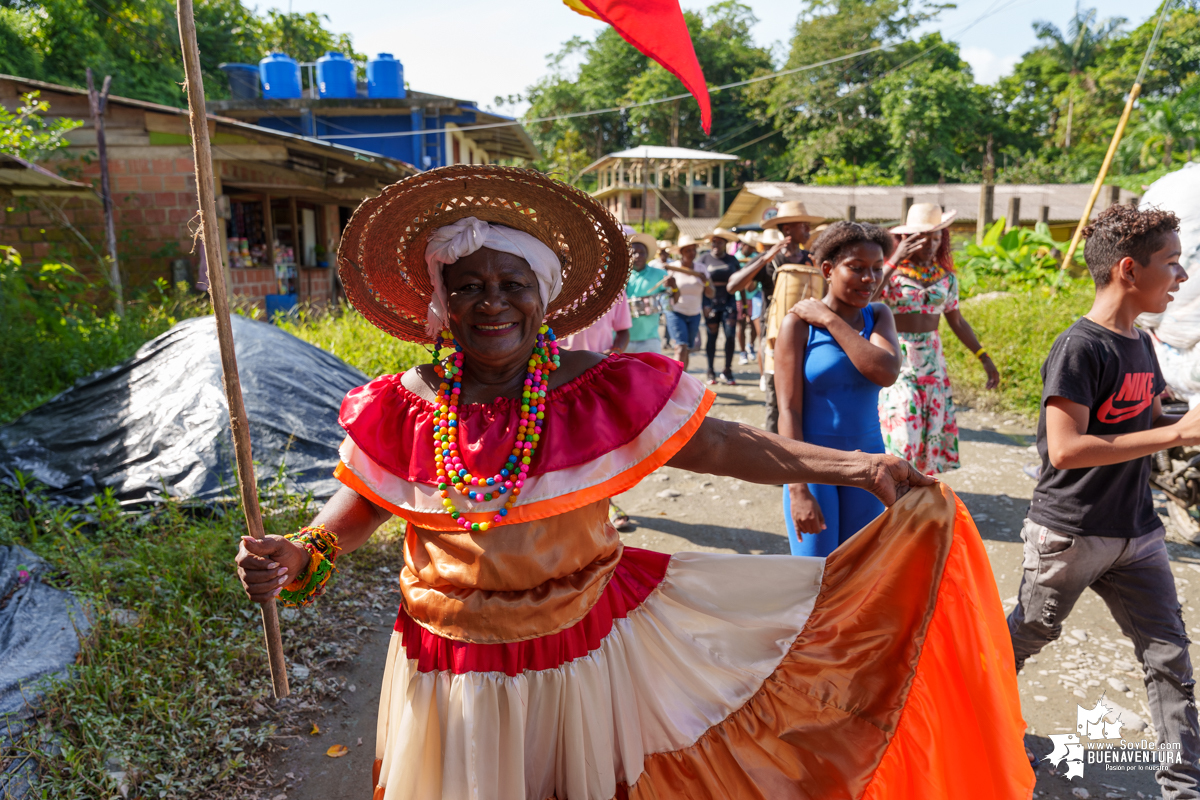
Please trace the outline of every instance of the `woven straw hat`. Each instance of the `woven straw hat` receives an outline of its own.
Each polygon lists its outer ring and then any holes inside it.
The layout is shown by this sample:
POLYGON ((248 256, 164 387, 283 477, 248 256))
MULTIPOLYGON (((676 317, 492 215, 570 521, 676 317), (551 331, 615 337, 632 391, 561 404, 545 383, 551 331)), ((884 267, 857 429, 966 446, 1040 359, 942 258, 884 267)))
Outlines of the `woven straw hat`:
POLYGON ((433 292, 425 259, 427 240, 434 230, 469 216, 530 233, 554 251, 562 263, 562 290, 547 310, 547 322, 560 337, 581 331, 605 314, 619 296, 629 273, 629 253, 620 224, 608 211, 580 190, 531 170, 489 165, 453 165, 423 172, 386 187, 379 196, 361 203, 344 231, 338 254, 338 272, 351 304, 373 324, 399 339, 425 344, 433 343, 424 330, 433 292))
POLYGON ((710 241, 715 237, 720 238, 728 242, 738 241, 739 239, 738 235, 730 230, 722 227, 718 227, 704 237, 704 241, 710 241))
POLYGON ((656 252, 658 244, 652 235, 640 232, 636 232, 627 236, 627 240, 630 245, 634 243, 640 243, 647 248, 647 253, 652 257, 656 252))
POLYGON ((765 229, 775 228, 781 224, 795 222, 819 223, 824 221, 824 217, 809 215, 803 202, 797 201, 784 201, 779 206, 777 215, 769 220, 764 220, 761 225, 765 229))
POLYGON ((681 233, 678 238, 676 243, 671 247, 671 251, 677 254, 681 251, 681 249, 690 245, 699 245, 700 241, 690 234, 681 233))
POLYGON ((944 229, 950 225, 957 215, 956 209, 944 214, 941 205, 930 203, 917 203, 910 207, 904 224, 891 229, 892 234, 915 234, 944 229))

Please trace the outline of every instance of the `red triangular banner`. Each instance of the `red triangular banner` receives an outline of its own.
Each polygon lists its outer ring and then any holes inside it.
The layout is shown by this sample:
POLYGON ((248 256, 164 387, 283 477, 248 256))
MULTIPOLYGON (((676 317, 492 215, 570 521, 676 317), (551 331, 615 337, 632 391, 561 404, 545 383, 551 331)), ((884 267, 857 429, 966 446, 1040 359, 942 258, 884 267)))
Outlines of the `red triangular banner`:
POLYGON ((707 135, 711 130, 711 108, 706 82, 700 66, 678 0, 576 0, 593 12, 596 17, 612 26, 625 40, 676 76, 695 98, 700 108, 702 127, 707 135))

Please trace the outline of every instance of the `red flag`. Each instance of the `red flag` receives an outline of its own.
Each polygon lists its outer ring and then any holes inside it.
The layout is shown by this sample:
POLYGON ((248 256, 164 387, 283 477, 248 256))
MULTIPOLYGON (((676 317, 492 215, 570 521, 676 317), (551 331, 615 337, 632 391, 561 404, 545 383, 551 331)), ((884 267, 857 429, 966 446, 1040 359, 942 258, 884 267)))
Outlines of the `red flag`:
POLYGON ((580 13, 594 17, 610 25, 628 42, 641 52, 651 58, 677 77, 695 98, 700 108, 702 127, 707 135, 711 130, 711 107, 706 82, 695 52, 678 0, 564 0, 565 4, 580 13))

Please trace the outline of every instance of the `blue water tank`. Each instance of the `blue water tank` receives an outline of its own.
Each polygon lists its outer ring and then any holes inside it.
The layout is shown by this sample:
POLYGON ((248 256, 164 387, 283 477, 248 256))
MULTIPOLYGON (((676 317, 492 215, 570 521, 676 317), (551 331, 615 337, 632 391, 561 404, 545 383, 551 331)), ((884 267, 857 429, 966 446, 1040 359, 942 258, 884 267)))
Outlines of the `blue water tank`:
POLYGON ((379 53, 377 57, 368 61, 367 68, 368 98, 395 98, 402 99, 406 97, 404 85, 404 76, 402 63, 389 53, 379 53))
POLYGON ((226 74, 230 84, 231 94, 234 99, 257 99, 260 95, 260 80, 259 67, 253 64, 231 63, 221 63, 217 67, 226 74))
POLYGON ((297 99, 301 97, 301 79, 300 68, 297 62, 286 54, 281 52, 272 52, 259 61, 259 70, 262 86, 263 97, 270 99, 297 99))
POLYGON ((317 77, 320 98, 353 98, 357 96, 354 63, 342 53, 329 51, 316 60, 317 77))

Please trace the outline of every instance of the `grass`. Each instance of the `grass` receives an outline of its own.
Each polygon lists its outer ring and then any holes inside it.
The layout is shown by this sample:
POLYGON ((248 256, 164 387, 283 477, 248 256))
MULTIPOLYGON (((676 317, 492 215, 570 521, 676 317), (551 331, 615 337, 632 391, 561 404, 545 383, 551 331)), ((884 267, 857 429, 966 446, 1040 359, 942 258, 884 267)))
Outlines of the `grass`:
POLYGON ((0 425, 38 406, 92 372, 116 364, 131 356, 142 344, 167 330, 181 319, 209 313, 207 299, 172 290, 163 282, 151 290, 130 297, 123 319, 107 305, 107 291, 87 281, 69 265, 54 263, 25 266, 14 249, 0 246, 0 376, 0 425))
POLYGON ((977 299, 965 301, 961 310, 994 361, 1001 375, 1001 386, 993 392, 985 391, 986 374, 974 356, 957 339, 944 321, 940 327, 947 365, 956 398, 978 407, 1015 412, 1035 421, 1039 413, 1042 387, 1040 369, 1056 337, 1090 308, 1094 291, 1089 279, 1068 280, 1057 294, 1045 287, 1026 293, 995 296, 977 295, 977 299))
MULTIPOLYGON (((325 699, 338 695, 344 682, 327 671, 352 657, 363 628, 359 614, 365 603, 396 605, 394 578, 381 587, 378 566, 399 561, 399 524, 391 524, 363 548, 341 559, 327 595, 308 609, 282 611, 288 665, 307 665, 310 677, 293 683, 293 697, 273 703, 257 608, 243 596, 232 564, 245 523, 237 506, 201 518, 170 501, 139 517, 126 515, 109 495, 81 509, 47 504, 37 487, 19 478, 17 487, 0 487, 0 545, 24 545, 47 561, 49 569, 35 578, 69 591, 84 604, 91 624, 68 680, 46 681, 35 722, 8 752, 0 752, 0 770, 31 757, 39 767, 35 796, 65 800, 103 798, 275 797, 282 784, 267 774, 268 757, 290 739, 308 735, 325 699)), ((0 424, 8 422, 98 369, 113 366, 183 318, 209 313, 207 298, 170 291, 165 284, 127 302, 123 319, 105 307, 106 293, 63 264, 23 265, 14 251, 0 249, 0 424)), ((306 314, 282 327, 373 375, 402 370, 426 356, 421 348, 390 338, 350 310, 306 314)), ((267 533, 282 534, 308 521, 316 509, 307 499, 286 494, 281 482, 262 496, 267 533)))
MULTIPOLYGON (((287 663, 309 665, 310 679, 293 683, 293 698, 273 704, 257 608, 243 596, 232 563, 243 528, 240 509, 208 519, 189 517, 178 504, 165 504, 143 518, 129 518, 109 497, 91 505, 83 515, 46 505, 31 486, 16 491, 0 493, 0 543, 25 545, 49 562, 50 571, 39 579, 70 591, 85 604, 92 623, 69 679, 47 683, 38 722, 13 752, 0 755, 0 770, 11 760, 32 756, 39 764, 38 796, 55 799, 254 797, 263 784, 272 785, 263 767, 278 742, 306 734, 322 699, 338 695, 345 680, 324 676, 322 669, 347 660, 353 655, 358 602, 369 593, 359 575, 370 576, 384 560, 400 558, 396 524, 377 536, 369 546, 338 561, 341 571, 316 607, 282 613, 287 663)), ((312 515, 308 500, 279 492, 262 497, 271 512, 264 521, 269 534, 293 530, 312 515)))
POLYGON ((373 325, 351 308, 342 306, 330 311, 301 310, 295 320, 280 320, 279 325, 282 329, 336 356, 371 377, 402 372, 416 364, 431 359, 429 351, 418 345, 396 339, 373 325))

